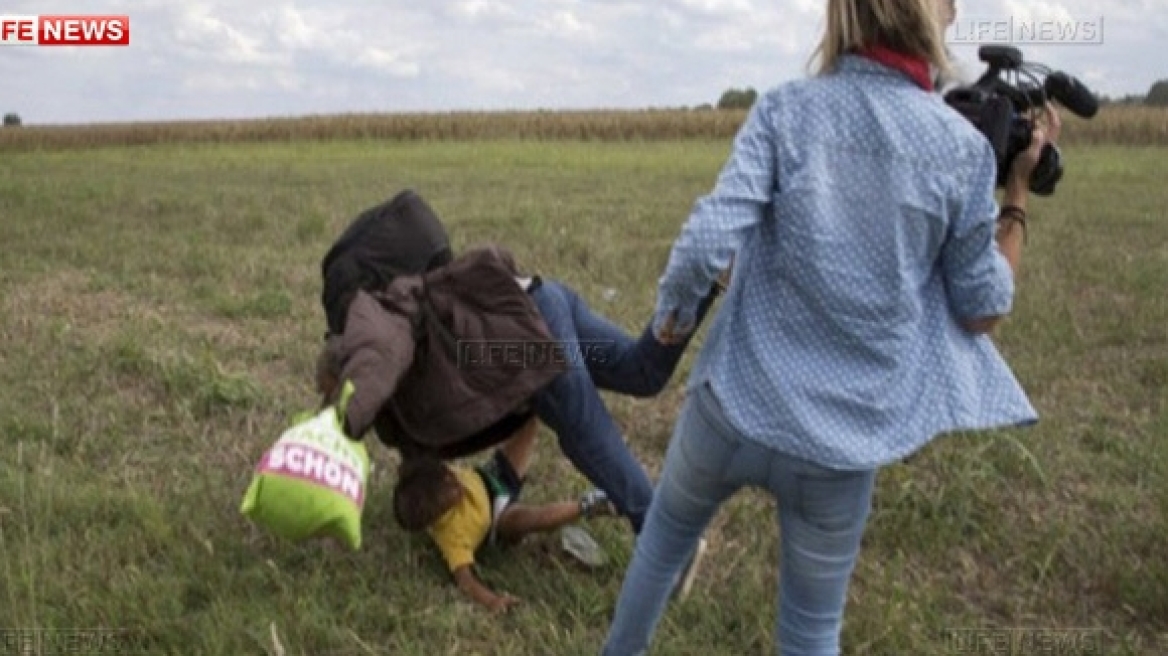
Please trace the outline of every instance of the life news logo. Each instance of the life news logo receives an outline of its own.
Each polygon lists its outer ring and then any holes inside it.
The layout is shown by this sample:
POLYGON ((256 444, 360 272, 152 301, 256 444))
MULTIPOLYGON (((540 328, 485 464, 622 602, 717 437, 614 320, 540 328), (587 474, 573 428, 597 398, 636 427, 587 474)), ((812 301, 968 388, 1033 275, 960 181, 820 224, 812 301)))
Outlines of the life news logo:
POLYGON ((51 15, 29 16, 0 15, 0 45, 57 46, 128 46, 130 41, 130 21, 127 15, 51 15))

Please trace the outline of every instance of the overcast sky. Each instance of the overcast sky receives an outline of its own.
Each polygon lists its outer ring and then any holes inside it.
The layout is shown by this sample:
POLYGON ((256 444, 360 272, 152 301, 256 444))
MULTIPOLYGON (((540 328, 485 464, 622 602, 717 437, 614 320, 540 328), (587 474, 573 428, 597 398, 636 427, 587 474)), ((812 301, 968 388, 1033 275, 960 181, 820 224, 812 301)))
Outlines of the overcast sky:
MULTIPOLYGON (((131 16, 130 47, 88 48, 0 47, 0 112, 18 112, 26 124, 277 116, 329 113, 557 108, 617 108, 687 106, 713 102, 728 87, 752 86, 761 91, 802 74, 822 27, 823 0, 210 0, 4 0, 0 14, 117 13, 131 16)), ((1168 0, 958 0, 959 22, 948 34, 957 55, 976 61, 976 47, 964 44, 977 29, 998 29, 1003 20, 1035 26, 1060 24, 1081 26, 1079 43, 1058 45, 1048 42, 1022 45, 1026 57, 1077 75, 1099 92, 1114 95, 1145 92, 1155 80, 1168 77, 1168 0), (1090 28, 1102 18, 1101 32, 1090 28)))

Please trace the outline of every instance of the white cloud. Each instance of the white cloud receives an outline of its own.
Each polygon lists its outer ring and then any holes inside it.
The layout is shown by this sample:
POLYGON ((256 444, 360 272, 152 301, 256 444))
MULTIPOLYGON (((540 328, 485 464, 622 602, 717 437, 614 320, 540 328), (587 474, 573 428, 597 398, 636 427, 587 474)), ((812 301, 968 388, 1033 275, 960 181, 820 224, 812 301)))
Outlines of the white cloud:
POLYGON ((696 34, 694 43, 695 47, 701 50, 717 53, 740 53, 749 52, 755 45, 752 39, 744 38, 742 31, 735 26, 728 26, 696 34))
POLYGON ((235 91, 256 91, 266 87, 266 81, 255 75, 238 75, 227 77, 214 73, 205 73, 193 72, 186 75, 182 81, 183 89, 194 92, 214 94, 235 91))
POLYGON ((1030 0, 1023 1, 1019 0, 1010 0, 1005 3, 1005 14, 1020 22, 1029 22, 1042 20, 1059 21, 1070 21, 1074 19, 1071 10, 1062 3, 1030 0))
MULTIPOLYGON (((286 58, 286 54, 262 48, 263 40, 251 30, 229 23, 213 14, 213 10, 205 5, 186 5, 179 19, 179 24, 174 34, 175 43, 188 48, 202 57, 208 57, 222 62, 245 64, 277 64, 286 58)), ((135 31, 133 17, 131 15, 131 35, 135 31)))
POLYGON ((592 40, 596 35, 596 29, 590 24, 583 21, 572 12, 567 10, 561 10, 539 20, 539 29, 551 35, 565 38, 587 40, 592 40))
POLYGON ((368 47, 357 58, 356 63, 400 77, 414 77, 418 75, 420 68, 416 62, 410 61, 395 53, 376 47, 368 47))
POLYGON ((293 7, 282 7, 269 19, 272 24, 272 28, 276 41, 282 46, 292 49, 312 49, 330 38, 332 31, 329 27, 339 28, 338 21, 329 20, 331 14, 324 12, 314 12, 315 15, 307 16, 301 11, 293 7), (335 23, 331 27, 326 23, 335 23))
POLYGON ((688 10, 708 15, 750 11, 752 8, 752 4, 750 0, 673 0, 672 3, 680 6, 688 10))
POLYGON ((506 3, 498 0, 462 0, 454 4, 454 14, 472 19, 496 17, 513 17, 515 13, 506 3))

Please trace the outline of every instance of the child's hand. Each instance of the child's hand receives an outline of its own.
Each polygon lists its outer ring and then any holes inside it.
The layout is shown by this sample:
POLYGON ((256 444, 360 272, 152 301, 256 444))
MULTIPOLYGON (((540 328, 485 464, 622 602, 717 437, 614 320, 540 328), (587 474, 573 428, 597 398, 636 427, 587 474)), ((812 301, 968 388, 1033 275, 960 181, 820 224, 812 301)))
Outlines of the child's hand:
POLYGON ((495 613, 502 613, 519 603, 519 599, 506 594, 496 594, 483 584, 474 573, 471 565, 465 565, 456 569, 453 573, 456 584, 466 594, 476 602, 495 613))
POLYGON ((505 613, 512 607, 520 603, 520 599, 506 594, 497 595, 488 603, 488 607, 492 612, 499 613, 505 613))

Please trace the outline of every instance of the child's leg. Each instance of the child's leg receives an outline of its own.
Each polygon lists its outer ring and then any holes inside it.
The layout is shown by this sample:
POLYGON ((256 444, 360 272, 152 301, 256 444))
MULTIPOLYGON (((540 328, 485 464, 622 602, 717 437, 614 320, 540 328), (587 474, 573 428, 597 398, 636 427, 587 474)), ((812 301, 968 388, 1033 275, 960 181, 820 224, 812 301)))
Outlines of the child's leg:
POLYGON ((516 434, 501 445, 498 450, 505 457, 520 480, 525 479, 538 432, 538 419, 534 416, 522 426, 516 434))
POLYGON ((530 460, 538 430, 538 420, 533 416, 495 450, 492 459, 476 468, 491 490, 492 504, 492 524, 488 540, 493 543, 496 539, 507 539, 501 532, 501 521, 508 508, 515 504, 522 493, 530 460))
POLYGON ((513 543, 532 533, 549 532, 576 521, 581 517, 581 505, 576 502, 559 502, 542 505, 515 504, 507 507, 498 520, 498 535, 504 541, 513 543))
POLYGON ((594 489, 582 495, 578 502, 563 502, 540 505, 514 504, 507 507, 498 518, 497 530, 500 538, 507 542, 513 543, 532 533, 547 532, 554 530, 583 518, 592 518, 600 516, 620 517, 619 512, 603 491, 594 489))

